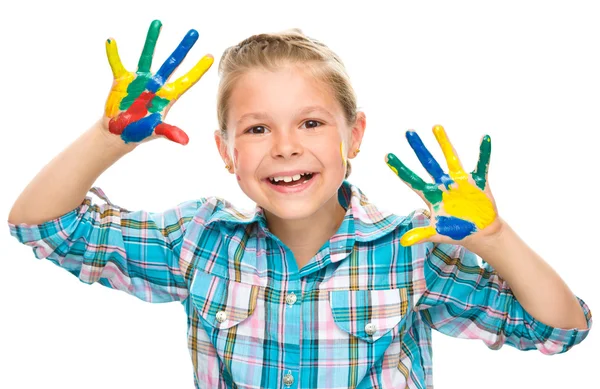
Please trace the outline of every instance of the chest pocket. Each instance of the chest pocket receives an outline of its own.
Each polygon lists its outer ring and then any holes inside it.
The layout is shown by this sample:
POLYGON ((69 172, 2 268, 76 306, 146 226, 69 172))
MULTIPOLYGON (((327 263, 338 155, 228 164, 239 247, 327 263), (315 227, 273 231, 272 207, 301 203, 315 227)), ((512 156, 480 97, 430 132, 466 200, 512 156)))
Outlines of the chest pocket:
POLYGON ((221 330, 228 329, 241 323, 251 316, 256 308, 258 292, 260 288, 256 286, 232 281, 208 274, 196 268, 193 281, 190 286, 190 296, 196 310, 210 329, 216 329, 221 330))
POLYGON ((355 337, 368 343, 373 343, 385 336, 389 343, 397 334, 397 328, 406 315, 409 303, 406 288, 400 289, 372 290, 358 290, 354 291, 344 290, 337 290, 329 291, 329 299, 332 315, 337 326, 344 331, 355 337))

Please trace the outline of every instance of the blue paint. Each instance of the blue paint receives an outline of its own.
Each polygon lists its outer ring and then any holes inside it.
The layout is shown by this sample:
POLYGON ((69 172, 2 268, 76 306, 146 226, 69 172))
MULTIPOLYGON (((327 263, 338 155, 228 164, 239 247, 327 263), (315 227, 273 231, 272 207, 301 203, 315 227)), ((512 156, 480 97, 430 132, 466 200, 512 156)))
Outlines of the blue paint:
POLYGON ((146 85, 146 89, 151 92, 155 92, 163 85, 173 72, 181 63, 196 42, 199 35, 196 30, 192 29, 186 35, 178 46, 168 59, 163 64, 154 76, 150 79, 146 85))
POLYGON ((468 236, 477 231, 477 228, 475 224, 469 221, 459 218, 451 216, 438 216, 436 219, 436 230, 439 234, 447 236, 455 240, 460 240, 468 236))
POLYGON ((406 136, 407 140, 417 156, 419 160, 428 173, 432 176, 437 184, 443 184, 447 189, 454 182, 449 175, 444 172, 438 163, 426 147, 417 133, 413 131, 407 131, 406 136))
POLYGON ((126 143, 133 142, 139 142, 146 138, 152 134, 156 126, 161 123, 161 116, 159 113, 155 113, 141 119, 137 121, 133 122, 126 126, 121 135, 121 137, 126 143))

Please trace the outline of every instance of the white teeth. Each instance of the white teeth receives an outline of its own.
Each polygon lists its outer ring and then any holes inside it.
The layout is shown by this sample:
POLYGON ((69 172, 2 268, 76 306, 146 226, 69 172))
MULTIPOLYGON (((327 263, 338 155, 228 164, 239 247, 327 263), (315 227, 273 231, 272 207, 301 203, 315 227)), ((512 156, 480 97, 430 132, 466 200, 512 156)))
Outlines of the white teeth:
POLYGON ((270 177, 269 179, 270 181, 275 183, 280 181, 289 182, 296 181, 300 180, 300 178, 311 173, 306 172, 306 173, 297 174, 293 176, 288 176, 270 177))

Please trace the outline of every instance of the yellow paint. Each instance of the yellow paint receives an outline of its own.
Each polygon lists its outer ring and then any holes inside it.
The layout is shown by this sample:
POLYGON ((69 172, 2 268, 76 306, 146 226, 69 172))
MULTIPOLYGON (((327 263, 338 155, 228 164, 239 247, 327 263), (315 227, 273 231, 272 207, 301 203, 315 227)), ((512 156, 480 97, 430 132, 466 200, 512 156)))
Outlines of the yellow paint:
POLYGON ((200 60, 193 68, 184 75, 173 82, 167 84, 158 90, 156 94, 161 97, 172 101, 177 99, 199 80, 206 72, 210 68, 214 61, 214 59, 211 55, 207 55, 200 60))
POLYGON ((417 227, 410 230, 404 234, 401 238, 400 242, 402 246, 407 247, 417 243, 422 240, 429 238, 437 234, 436 229, 432 226, 425 227, 417 227))
POLYGON ((343 164, 343 166, 345 169, 347 164, 344 150, 344 143, 343 140, 340 144, 340 152, 343 164))
POLYGON ((449 215, 468 220, 474 223, 480 230, 488 226, 495 220, 496 216, 493 203, 484 192, 466 180, 456 182, 457 185, 442 193, 442 204, 445 212, 449 215))
POLYGON ((134 74, 126 70, 121 61, 118 51, 116 41, 112 39, 106 40, 106 53, 114 78, 114 82, 105 106, 105 115, 109 118, 116 117, 120 111, 119 106, 121 101, 127 94, 127 89, 130 83, 134 80, 135 76, 134 74))
POLYGON ((449 171, 449 175, 456 181, 461 179, 465 179, 469 176, 463 169, 461 165, 460 161, 451 143, 450 142, 444 129, 441 125, 436 125, 433 129, 434 134, 444 154, 448 167, 449 171))
POLYGON ((460 161, 442 126, 436 125, 433 129, 434 134, 441 147, 447 162, 450 177, 456 182, 447 191, 442 192, 442 204, 445 212, 452 216, 468 220, 474 223, 478 229, 482 229, 486 227, 494 221, 496 217, 493 203, 484 192, 474 185, 470 183, 468 179, 469 175, 464 170, 461 165, 460 161))

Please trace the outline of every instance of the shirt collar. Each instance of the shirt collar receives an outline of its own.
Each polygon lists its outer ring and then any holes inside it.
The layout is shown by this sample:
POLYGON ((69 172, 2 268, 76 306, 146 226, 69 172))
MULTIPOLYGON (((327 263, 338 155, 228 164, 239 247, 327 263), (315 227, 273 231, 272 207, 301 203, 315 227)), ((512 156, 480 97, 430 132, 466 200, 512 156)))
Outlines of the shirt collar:
MULTIPOLYGON (((346 237, 344 247, 355 241, 367 242, 377 239, 398 227, 406 218, 398 216, 386 211, 379 210, 375 205, 371 203, 358 187, 344 180, 338 191, 338 200, 341 206, 347 210, 341 226, 332 239, 341 234, 353 238, 349 241, 346 237)), ((215 211, 206 221, 207 225, 211 223, 219 222, 237 224, 246 224, 257 223, 259 235, 265 236, 268 232, 264 210, 258 204, 253 212, 242 212, 226 201, 220 201, 221 205, 215 211)))

